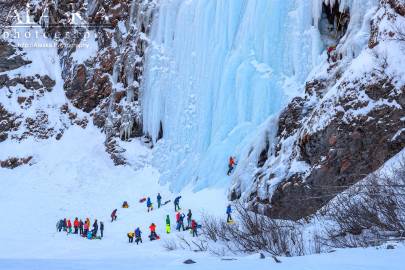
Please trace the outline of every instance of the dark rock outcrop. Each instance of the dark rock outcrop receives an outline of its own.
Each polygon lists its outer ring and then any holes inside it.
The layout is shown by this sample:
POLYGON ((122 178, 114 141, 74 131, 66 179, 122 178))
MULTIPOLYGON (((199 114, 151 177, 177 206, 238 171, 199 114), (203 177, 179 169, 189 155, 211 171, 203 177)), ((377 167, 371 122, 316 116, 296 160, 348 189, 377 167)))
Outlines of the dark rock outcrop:
POLYGON ((0 167, 2 168, 13 169, 22 165, 28 164, 31 165, 32 157, 33 156, 28 156, 30 157, 23 158, 19 158, 13 157, 3 161, 4 160, 0 160, 0 167))
POLYGON ((31 63, 31 61, 27 60, 24 59, 21 53, 22 52, 18 52, 18 49, 13 46, 9 43, 5 41, 0 39, 0 72, 3 72, 16 69, 20 67, 31 63))

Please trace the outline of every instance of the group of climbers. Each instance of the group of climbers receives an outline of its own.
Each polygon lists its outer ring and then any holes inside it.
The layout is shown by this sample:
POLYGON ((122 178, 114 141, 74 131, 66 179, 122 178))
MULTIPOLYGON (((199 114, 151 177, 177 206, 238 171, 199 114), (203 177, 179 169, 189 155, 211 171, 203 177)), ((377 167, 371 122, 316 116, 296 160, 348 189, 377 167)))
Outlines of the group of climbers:
MULTIPOLYGON (((96 218, 91 228, 90 218, 86 218, 85 221, 76 217, 72 223, 70 219, 63 218, 57 222, 57 231, 64 231, 68 234, 77 234, 88 239, 99 239, 103 238, 104 228, 104 223, 100 221, 100 226, 96 218), (100 230, 100 236, 97 235, 100 230)), ((181 212, 180 203, 181 196, 177 196, 174 201, 176 224, 176 230, 180 232, 181 230, 184 231, 189 230, 193 237, 198 237, 198 229, 202 227, 193 219, 193 215, 191 209, 188 210, 187 215, 181 212), (187 223, 185 226, 185 217, 187 223)), ((129 243, 133 243, 135 238, 135 244, 142 243, 142 232, 138 226, 134 231, 127 233, 129 243)), ((152 223, 149 227, 150 232, 149 239, 152 241, 160 239, 159 235, 156 232, 156 224, 152 223)), ((231 215, 232 212, 231 205, 228 205, 226 210, 227 218, 227 223, 231 224, 233 221, 231 215)), ((171 228, 170 215, 166 215, 166 233, 171 234, 171 228)), ((117 219, 117 209, 114 209, 111 214, 111 222, 116 221, 117 219)), ((145 200, 147 201, 148 212, 153 209, 152 203, 149 197, 145 200)), ((163 205, 161 203, 162 197, 158 192, 157 199, 159 209, 163 205)), ((129 206, 128 202, 124 201, 122 208, 128 208, 129 206)))
POLYGON ((96 218, 94 222, 90 231, 90 229, 91 225, 89 217, 83 222, 81 218, 80 220, 76 217, 72 224, 71 220, 66 218, 62 219, 57 222, 57 231, 59 232, 64 231, 68 233, 66 234, 79 234, 79 235, 88 239, 94 239, 98 238, 99 239, 103 238, 104 228, 104 223, 100 221, 100 227, 96 218), (98 231, 100 228, 100 237, 97 236, 98 231))
MULTIPOLYGON (((181 229, 183 231, 190 230, 193 235, 193 237, 196 236, 198 236, 197 230, 199 226, 198 226, 197 222, 193 219, 192 218, 192 214, 191 209, 189 209, 186 217, 186 215, 183 212, 182 214, 179 210, 176 214, 176 230, 180 232, 181 229), (186 218, 187 216, 187 221, 187 225, 185 228, 184 223, 184 218, 186 218)), ((167 220, 168 218, 167 216, 166 223, 167 225, 167 220)))

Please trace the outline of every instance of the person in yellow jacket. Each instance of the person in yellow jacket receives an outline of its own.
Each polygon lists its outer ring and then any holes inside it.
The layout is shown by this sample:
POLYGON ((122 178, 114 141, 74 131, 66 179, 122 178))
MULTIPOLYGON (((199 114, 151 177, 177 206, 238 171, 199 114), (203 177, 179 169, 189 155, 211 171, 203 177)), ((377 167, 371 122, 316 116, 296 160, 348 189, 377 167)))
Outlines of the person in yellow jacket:
POLYGON ((134 235, 135 235, 134 232, 130 231, 132 232, 130 232, 127 234, 129 242, 129 243, 133 243, 134 235))
POLYGON ((170 222, 170 218, 169 215, 167 215, 166 220, 166 233, 169 234, 171 230, 170 222))

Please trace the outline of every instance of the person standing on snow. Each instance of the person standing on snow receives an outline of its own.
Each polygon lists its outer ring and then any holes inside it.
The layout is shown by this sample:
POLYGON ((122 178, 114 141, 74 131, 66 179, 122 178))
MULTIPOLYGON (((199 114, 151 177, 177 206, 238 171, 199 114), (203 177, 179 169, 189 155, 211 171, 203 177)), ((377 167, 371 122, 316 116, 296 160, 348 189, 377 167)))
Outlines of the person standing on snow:
POLYGON ((63 220, 63 224, 62 225, 63 231, 67 231, 67 221, 65 217, 63 220))
POLYGON ((192 220, 191 224, 192 236, 195 237, 195 236, 198 237, 197 230, 198 226, 195 220, 192 220))
POLYGON ((74 234, 78 234, 79 222, 78 218, 76 217, 74 221, 74 225, 73 223, 74 229, 74 234))
POLYGON ((138 246, 139 242, 143 243, 142 242, 141 233, 142 235, 142 233, 139 228, 140 227, 136 228, 135 232, 135 236, 136 240, 135 241, 138 246))
POLYGON ((192 218, 192 214, 191 209, 189 209, 187 215, 187 228, 190 228, 190 226, 192 218))
POLYGON ((94 238, 95 237, 97 236, 98 228, 98 223, 96 218, 95 221, 93 224, 93 228, 92 232, 94 238))
POLYGON ((185 215, 183 214, 181 214, 179 218, 179 223, 178 230, 179 232, 181 227, 183 231, 185 231, 184 222, 185 215))
POLYGON ((68 219, 67 224, 67 228, 68 228, 67 232, 68 234, 72 233, 72 225, 70 219, 68 219))
POLYGON ((89 226, 87 222, 85 222, 84 225, 84 231, 83 236, 86 237, 87 237, 88 232, 89 230, 89 226))
POLYGON ((84 225, 82 220, 80 218, 79 225, 79 231, 80 235, 83 235, 83 225, 84 225))
POLYGON ((182 209, 180 207, 179 205, 179 202, 181 198, 181 196, 179 196, 175 198, 174 202, 175 212, 182 209))
POLYGON ((161 193, 158 193, 157 198, 158 208, 162 207, 161 206, 161 204, 162 196, 159 194, 161 193))
POLYGON ((179 224, 180 220, 180 212, 177 212, 176 215, 176 230, 179 230, 180 226, 180 222, 179 224))
POLYGON ((153 209, 152 203, 150 197, 148 197, 147 200, 146 205, 147 203, 147 212, 154 210, 153 209))
POLYGON ((104 224, 103 222, 100 222, 100 228, 101 238, 103 238, 104 224))
POLYGON ((232 221, 231 213, 232 213, 231 205, 229 203, 226 210, 227 217, 227 221, 228 223, 232 221))
POLYGON ((117 214, 117 209, 114 209, 112 213, 111 214, 111 222, 115 221, 117 219, 117 215, 116 212, 117 214))
POLYGON ((169 234, 171 230, 170 223, 170 218, 168 214, 166 217, 166 233, 169 234))
POLYGON ((235 158, 231 156, 229 159, 228 169, 229 167, 227 174, 229 176, 233 170, 234 169, 234 165, 236 165, 235 158))
POLYGON ((57 226, 57 231, 60 232, 61 232, 64 226, 63 223, 64 225, 64 220, 62 219, 58 221, 57 226))

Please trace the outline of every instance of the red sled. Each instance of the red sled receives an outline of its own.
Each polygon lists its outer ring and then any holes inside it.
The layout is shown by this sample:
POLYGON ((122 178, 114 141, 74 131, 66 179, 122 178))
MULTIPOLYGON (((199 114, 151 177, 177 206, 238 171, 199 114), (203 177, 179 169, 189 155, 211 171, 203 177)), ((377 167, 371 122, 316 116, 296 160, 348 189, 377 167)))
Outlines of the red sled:
POLYGON ((157 235, 156 240, 160 240, 160 236, 158 236, 157 235))
POLYGON ((141 203, 145 202, 146 200, 146 198, 142 198, 138 201, 141 203))

